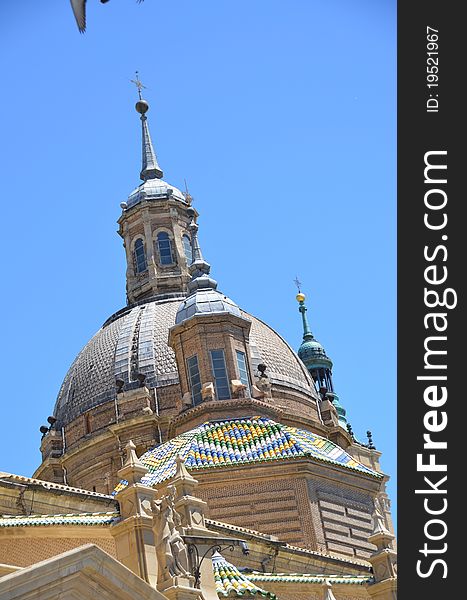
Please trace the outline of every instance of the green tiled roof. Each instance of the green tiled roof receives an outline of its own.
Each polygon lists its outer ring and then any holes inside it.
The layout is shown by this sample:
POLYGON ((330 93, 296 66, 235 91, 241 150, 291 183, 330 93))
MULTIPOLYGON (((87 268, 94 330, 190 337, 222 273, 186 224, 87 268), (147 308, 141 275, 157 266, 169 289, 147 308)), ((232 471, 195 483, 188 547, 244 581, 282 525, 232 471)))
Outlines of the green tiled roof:
MULTIPOLYGON (((150 471, 140 480, 144 484, 152 486, 172 477, 175 473, 177 455, 181 454, 185 461, 186 467, 190 470, 241 465, 245 464, 307 457, 315 461, 324 462, 378 479, 384 476, 357 461, 339 446, 327 439, 305 430, 281 424, 267 418, 253 417, 242 419, 234 419, 205 423, 168 441, 143 454, 139 459, 150 471)), ((126 482, 122 480, 115 489, 116 493, 125 486, 126 482)))
POLYGON ((105 512, 101 513, 62 514, 57 515, 0 516, 0 527, 14 527, 37 526, 68 525, 107 525, 113 522, 120 515, 115 512, 105 512))
POLYGON ((238 570, 235 566, 230 563, 219 553, 215 552, 212 557, 213 570, 217 593, 219 596, 256 595, 267 597, 272 600, 276 598, 275 594, 264 590, 257 586, 238 570))
POLYGON ((264 582, 317 583, 323 583, 327 580, 333 584, 348 584, 361 585, 373 582, 373 577, 369 576, 354 576, 350 575, 346 576, 301 574, 295 573, 263 573, 254 571, 245 575, 250 581, 259 583, 264 582))

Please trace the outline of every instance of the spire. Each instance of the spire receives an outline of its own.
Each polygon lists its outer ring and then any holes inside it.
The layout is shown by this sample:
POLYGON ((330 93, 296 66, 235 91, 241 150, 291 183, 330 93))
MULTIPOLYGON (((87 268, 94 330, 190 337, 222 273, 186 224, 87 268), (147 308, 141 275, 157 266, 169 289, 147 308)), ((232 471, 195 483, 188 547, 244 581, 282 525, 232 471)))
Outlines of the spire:
POLYGON ((191 207, 187 208, 187 213, 191 218, 191 222, 189 228, 191 233, 192 261, 189 270, 192 278, 188 286, 189 291, 192 293, 199 289, 211 289, 215 290, 217 287, 217 283, 213 278, 209 277, 210 269, 210 265, 203 257, 198 238, 198 231, 199 227, 195 220, 195 210, 191 207))
POLYGON ((144 181, 157 178, 160 179, 163 177, 163 172, 158 163, 156 154, 153 147, 149 131, 146 114, 149 109, 149 104, 142 98, 141 91, 145 87, 138 78, 138 71, 136 71, 136 76, 135 80, 131 80, 136 86, 138 90, 139 100, 135 106, 137 112, 141 114, 142 130, 142 169, 140 173, 140 178, 144 181))
POLYGON ((132 440, 129 440, 125 447, 126 455, 126 459, 121 469, 118 470, 117 475, 122 479, 127 480, 128 484, 132 485, 139 482, 144 475, 148 472, 148 468, 138 459, 136 452, 136 447, 132 440))
POLYGON ((305 341, 315 339, 311 331, 308 321, 306 313, 307 309, 304 303, 306 296, 299 291, 296 298, 299 303, 299 311, 302 315, 303 329, 303 340, 305 341))
POLYGON ((146 113, 149 108, 148 102, 141 100, 136 103, 136 110, 141 114, 142 130, 142 169, 140 174, 140 178, 145 181, 149 179, 162 178, 164 173, 158 164, 157 157, 154 151, 148 127, 146 113))
POLYGON ((327 396, 332 402, 336 410, 339 424, 342 428, 346 429, 347 421, 345 408, 340 404, 338 395, 335 392, 333 387, 332 372, 333 363, 326 353, 323 347, 314 337, 311 331, 306 314, 307 310, 305 303, 306 296, 300 290, 301 283, 296 279, 294 279, 299 291, 296 298, 299 303, 299 310, 302 316, 303 328, 303 341, 298 351, 298 355, 304 363, 313 379, 315 383, 316 390, 322 395, 323 399, 327 396))

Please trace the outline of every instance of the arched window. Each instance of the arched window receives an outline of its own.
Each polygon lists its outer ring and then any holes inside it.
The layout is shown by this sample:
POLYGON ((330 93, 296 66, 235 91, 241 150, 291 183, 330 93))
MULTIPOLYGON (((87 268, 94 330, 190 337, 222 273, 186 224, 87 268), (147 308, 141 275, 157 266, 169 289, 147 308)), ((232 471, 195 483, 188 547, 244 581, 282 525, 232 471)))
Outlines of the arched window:
POLYGON ((136 273, 140 273, 147 270, 147 264, 146 257, 143 240, 140 238, 138 238, 135 243, 134 248, 134 255, 135 269, 136 273))
POLYGON ((211 350, 210 353, 211 357, 212 371, 214 376, 217 400, 228 399, 231 397, 229 384, 226 367, 224 352, 221 348, 220 350, 211 350))
POLYGON ((195 355, 187 359, 188 374, 192 397, 193 405, 197 405, 202 401, 201 388, 202 388, 197 355, 195 355))
POLYGON ((184 234, 182 238, 183 245, 185 256, 187 260, 189 266, 192 262, 192 252, 191 241, 188 235, 184 234))
POLYGON ((175 262, 173 258, 171 243, 168 233, 164 232, 157 233, 157 242, 159 253, 160 261, 161 265, 169 265, 175 262))
POLYGON ((240 379, 241 383, 245 385, 249 396, 250 390, 250 384, 246 359, 245 353, 238 350, 236 350, 237 364, 240 379))

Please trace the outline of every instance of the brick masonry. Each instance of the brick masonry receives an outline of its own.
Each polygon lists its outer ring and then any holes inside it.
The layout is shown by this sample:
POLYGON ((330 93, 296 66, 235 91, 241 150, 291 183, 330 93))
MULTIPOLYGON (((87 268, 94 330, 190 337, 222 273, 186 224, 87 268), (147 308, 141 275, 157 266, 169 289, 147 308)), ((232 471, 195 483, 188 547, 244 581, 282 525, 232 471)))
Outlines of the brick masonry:
POLYGON ((93 543, 112 556, 116 556, 115 544, 113 538, 91 537, 31 537, 15 538, 8 537, 0 540, 0 564, 8 564, 22 567, 31 565, 85 544, 93 543))

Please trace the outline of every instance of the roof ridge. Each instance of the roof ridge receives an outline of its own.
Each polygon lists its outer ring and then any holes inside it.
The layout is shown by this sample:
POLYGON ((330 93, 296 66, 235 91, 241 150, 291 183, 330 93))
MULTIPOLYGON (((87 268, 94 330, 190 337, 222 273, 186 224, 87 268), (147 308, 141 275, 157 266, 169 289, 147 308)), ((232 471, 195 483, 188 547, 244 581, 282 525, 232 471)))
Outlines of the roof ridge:
POLYGON ((90 512, 68 513, 39 514, 21 515, 0 515, 0 519, 9 519, 32 518, 47 518, 66 517, 89 516, 114 515, 119 515, 119 511, 98 511, 96 512, 90 512))
POLYGON ((272 572, 266 572, 252 571, 248 573, 248 576, 252 575, 265 576, 263 577, 274 576, 285 576, 316 577, 320 577, 328 579, 345 578, 351 578, 368 579, 371 575, 340 574, 342 575, 335 574, 311 573, 302 573, 272 572))
POLYGON ((59 489, 61 490, 75 492, 102 498, 113 499, 113 497, 109 495, 84 489, 39 479, 15 474, 6 472, 0 472, 0 478, 8 479, 12 479, 42 486, 47 489, 59 489))
POLYGON ((342 575, 332 574, 310 574, 288 573, 269 573, 252 572, 244 574, 250 581, 272 581, 270 582, 278 581, 294 583, 318 583, 326 581, 329 581, 335 584, 343 583, 348 584, 361 585, 375 581, 373 575, 356 575, 346 574, 342 575))
POLYGON ((268 541, 274 538, 279 542, 279 538, 272 534, 266 534, 253 529, 241 526, 230 524, 222 521, 218 521, 213 519, 206 518, 205 520, 207 524, 211 523, 215 526, 226 527, 230 529, 242 531, 249 533, 268 539, 268 541))
POLYGON ((46 526, 76 525, 79 526, 98 525, 102 526, 110 524, 119 517, 119 513, 115 512, 106 512, 104 513, 91 513, 69 514, 47 515, 6 515, 0 516, 0 528, 11 527, 46 526))
MULTIPOLYGON (((285 550, 289 549, 334 560, 366 567, 370 567, 370 563, 356 559, 351 559, 337 554, 321 552, 321 551, 304 548, 283 542, 283 546, 285 550)), ((283 541, 276 537, 278 536, 267 534, 248 528, 232 524, 222 521, 217 521, 212 519, 206 518, 207 525, 211 524, 218 527, 252 534, 259 537, 269 538, 268 541, 272 538, 276 538, 279 543, 283 541)))

